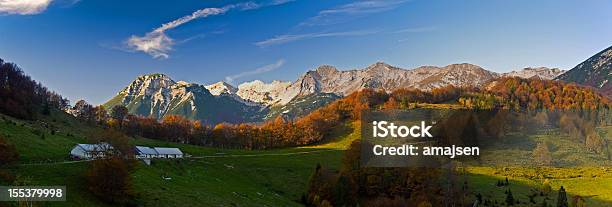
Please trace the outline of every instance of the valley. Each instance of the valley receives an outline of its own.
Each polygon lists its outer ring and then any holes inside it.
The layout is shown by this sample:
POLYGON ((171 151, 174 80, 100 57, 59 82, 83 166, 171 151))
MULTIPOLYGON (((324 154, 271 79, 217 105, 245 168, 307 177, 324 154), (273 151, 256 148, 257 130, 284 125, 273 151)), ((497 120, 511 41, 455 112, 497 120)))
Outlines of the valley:
POLYGON ((372 0, 333 1, 277 0, 189 1, 19 0, 0 0, 0 197, 0 207, 295 207, 612 207, 612 1, 470 1, 372 0))
MULTIPOLYGON (((344 151, 353 140, 359 139, 359 122, 345 124, 335 129, 322 143, 309 146, 260 151, 223 149, 173 143, 144 138, 131 138, 130 143, 149 146, 178 147, 192 157, 182 160, 157 160, 150 167, 139 162, 132 175, 135 190, 138 196, 136 202, 148 206, 173 206, 196 205, 233 206, 301 206, 300 198, 307 188, 307 183, 317 163, 331 170, 339 170, 344 151)), ((99 129, 85 125, 60 112, 56 113, 37 122, 22 121, 5 116, 0 121, 0 128, 9 141, 15 144, 21 155, 19 163, 13 169, 19 175, 18 181, 34 185, 67 185, 69 206, 106 206, 88 193, 83 176, 90 163, 85 162, 61 163, 67 159, 67 151, 75 144, 84 141, 89 134, 96 133, 99 129), (53 135, 40 123, 48 123, 58 131, 53 135), (41 139, 41 134, 45 134, 45 138, 41 139), (72 131, 76 128, 82 130, 72 131)), ((549 182, 553 190, 548 197, 536 197, 535 201, 539 203, 546 198, 552 204, 555 199, 555 190, 564 185, 569 195, 578 195, 586 199, 588 206, 607 206, 611 204, 612 167, 554 168, 478 167, 465 167, 458 179, 465 179, 474 193, 466 198, 472 200, 477 192, 481 193, 485 199, 503 201, 505 197, 504 190, 510 188, 517 200, 527 202, 534 189, 541 189, 542 183, 549 182), (509 178, 511 185, 503 187, 494 186, 496 181, 509 178)), ((571 142, 559 141, 550 137, 559 150, 553 153, 562 155, 570 152, 571 142)), ((516 153, 520 153, 522 147, 508 143, 500 148, 509 149, 516 148, 516 153)), ((66 206, 68 203, 47 203, 47 206, 66 206)), ((612 133, 612 128, 608 128, 606 133, 612 133)))
MULTIPOLYGON (((466 64, 451 65, 443 68, 429 67, 405 70, 382 63, 377 63, 363 70, 339 71, 327 65, 308 72, 294 83, 274 82, 275 86, 258 81, 233 88, 230 84, 220 83, 206 86, 173 80, 162 74, 142 75, 103 106, 96 107, 80 102, 64 112, 62 98, 52 93, 53 108, 42 102, 25 108, 24 120, 1 114, 0 135, 19 153, 19 159, 7 168, 9 184, 32 185, 66 185, 69 196, 67 203, 44 203, 50 206, 106 206, 112 204, 99 201, 88 187, 87 175, 93 162, 86 160, 68 160, 68 152, 76 143, 92 143, 114 130, 127 134, 118 137, 129 145, 172 147, 181 149, 187 156, 183 160, 154 160, 150 166, 137 161, 129 175, 133 192, 126 205, 165 206, 203 205, 209 206, 300 206, 312 201, 307 198, 313 177, 321 167, 332 177, 344 170, 347 156, 352 156, 352 144, 361 139, 359 116, 364 109, 384 110, 439 109, 509 109, 514 108, 537 109, 605 109, 601 115, 608 116, 609 101, 593 90, 572 84, 545 80, 562 71, 554 69, 530 68, 506 75, 489 72, 477 66, 466 64), (422 79, 414 82, 414 76, 401 81, 402 74, 420 74, 422 79), (218 121, 241 123, 211 126, 218 121), (290 90, 296 84, 301 85, 294 96, 290 90), (367 74, 359 81, 350 81, 361 74, 367 74), (126 111, 122 113, 119 106, 125 104, 126 111), (470 89, 474 85, 485 90, 470 89), (287 102, 282 96, 293 97, 287 102), (453 87, 465 83, 464 88, 453 87), (532 79, 521 79, 526 74, 532 79)), ((612 169, 609 165, 611 127, 601 125, 596 132, 601 139, 596 153, 578 140, 549 130, 535 136, 516 135, 518 142, 496 142, 494 148, 484 151, 489 166, 458 165, 450 177, 440 177, 442 182, 462 182, 470 188, 457 201, 466 204, 480 200, 493 206, 507 202, 510 190, 516 206, 529 206, 556 202, 557 190, 563 186, 568 193, 568 197, 591 206, 609 206, 612 202, 609 191, 612 180, 612 169), (508 163, 538 163, 531 157, 536 143, 547 143, 557 165, 580 163, 580 167, 517 167, 508 163)))

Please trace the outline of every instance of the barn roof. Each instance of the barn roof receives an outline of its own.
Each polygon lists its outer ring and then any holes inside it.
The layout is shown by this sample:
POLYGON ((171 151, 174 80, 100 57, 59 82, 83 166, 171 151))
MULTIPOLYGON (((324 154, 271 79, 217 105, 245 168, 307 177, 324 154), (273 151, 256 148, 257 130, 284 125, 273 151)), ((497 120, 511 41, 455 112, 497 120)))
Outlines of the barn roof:
POLYGON ((113 148, 110 144, 106 143, 101 143, 99 144, 77 144, 77 146, 81 148, 85 151, 91 152, 92 151, 102 151, 114 149, 113 148))
POLYGON ((167 148, 155 147, 154 149, 158 154, 175 155, 181 155, 183 154, 181 150, 177 148, 167 148))
POLYGON ((153 148, 142 146, 136 146, 137 151, 139 154, 143 154, 156 155, 158 154, 157 151, 156 152, 153 148))

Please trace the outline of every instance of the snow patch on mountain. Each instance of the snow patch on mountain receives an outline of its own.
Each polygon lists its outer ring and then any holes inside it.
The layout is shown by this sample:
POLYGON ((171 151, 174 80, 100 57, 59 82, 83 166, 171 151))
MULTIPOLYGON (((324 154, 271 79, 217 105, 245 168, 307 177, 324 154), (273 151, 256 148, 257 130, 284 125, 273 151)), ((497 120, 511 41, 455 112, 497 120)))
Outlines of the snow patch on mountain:
POLYGON ((225 96, 233 98, 233 99, 249 106, 262 106, 263 108, 262 102, 260 102, 249 99, 244 98, 240 96, 239 89, 235 87, 230 84, 223 81, 219 82, 205 86, 211 93, 212 95, 217 96, 225 96))
POLYGON ((157 92, 159 89, 168 87, 177 83, 171 79, 167 76, 163 74, 152 74, 150 75, 145 75, 137 77, 132 83, 122 90, 119 94, 122 94, 128 96, 127 98, 131 98, 139 96, 150 96, 157 92))
POLYGON ((292 83, 288 82, 279 81, 275 80, 270 83, 265 83, 256 79, 255 81, 247 82, 240 84, 236 93, 239 97, 247 101, 258 103, 265 105, 271 105, 276 104, 281 102, 285 103, 291 100, 295 96, 286 96, 287 87, 292 83))
POLYGON ((285 93, 289 96, 302 96, 317 93, 331 93, 343 96, 366 88, 392 91, 401 88, 415 88, 427 90, 434 88, 450 85, 460 86, 471 86, 478 87, 494 78, 499 77, 496 73, 485 70, 478 66, 466 63, 462 64, 454 64, 443 67, 425 66, 410 70, 395 67, 382 62, 378 62, 363 69, 340 71, 333 66, 323 65, 312 71, 308 71, 290 86, 285 93))
POLYGON ((231 85, 223 81, 219 81, 219 82, 209 85, 205 86, 210 92, 212 94, 216 96, 218 96, 222 94, 237 94, 235 93, 239 90, 238 89, 231 85))
POLYGON ((551 80, 566 72, 565 70, 562 70, 558 68, 536 67, 528 67, 517 71, 512 71, 507 73, 503 73, 502 76, 505 77, 518 77, 527 79, 530 78, 538 78, 546 80, 551 80))

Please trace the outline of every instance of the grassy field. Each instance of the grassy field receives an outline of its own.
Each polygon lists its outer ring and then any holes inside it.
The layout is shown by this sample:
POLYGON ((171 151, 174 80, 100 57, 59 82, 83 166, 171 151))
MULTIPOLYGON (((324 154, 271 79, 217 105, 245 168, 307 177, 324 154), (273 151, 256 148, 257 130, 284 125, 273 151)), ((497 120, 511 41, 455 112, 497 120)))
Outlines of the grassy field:
POLYGON ((533 195, 536 192, 542 191, 545 180, 549 180, 552 191, 544 196, 538 196, 534 197, 535 204, 541 204, 544 199, 547 199, 547 203, 554 205, 558 194, 558 189, 562 186, 566 189, 570 203, 573 196, 578 195, 586 199, 587 206, 612 206, 612 168, 565 168, 561 169, 557 168, 546 169, 534 168, 503 168, 481 167, 466 168, 465 177, 471 185, 471 189, 478 189, 477 191, 482 194, 484 198, 500 201, 504 201, 506 196, 504 192, 509 188, 513 194, 515 199, 518 199, 525 203, 529 202, 529 195, 533 195), (505 180, 505 177, 509 179, 511 185, 501 187, 495 186, 498 180, 505 180), (537 178, 539 173, 549 178, 537 178))
MULTIPOLYGON (((135 188, 140 202, 146 206, 299 206, 299 199, 305 191, 308 179, 317 164, 321 163, 333 169, 339 166, 342 151, 335 149, 295 148, 261 151, 227 150, 166 142, 143 138, 131 139, 133 144, 153 146, 178 147, 193 158, 176 161, 154 161, 151 166, 139 164, 133 174, 135 188), (161 178, 170 176, 171 180, 161 178)), ((71 117, 60 117, 54 121, 50 119, 44 121, 54 125, 55 134, 51 135, 46 123, 17 120, 6 117, 0 120, 0 131, 11 143, 15 144, 20 154, 20 164, 13 169, 27 185, 67 185, 67 202, 45 203, 49 206, 104 206, 88 193, 84 175, 90 163, 60 163, 66 160, 69 150, 77 143, 87 142, 87 137, 99 130, 76 122, 71 122, 71 117), (70 131, 73 127, 81 130, 70 131)))
POLYGON ((100 129, 84 125, 68 115, 64 113, 54 112, 53 117, 39 117, 42 119, 35 121, 27 121, 14 119, 0 114, 0 133, 4 135, 9 142, 17 146, 20 156, 22 162, 39 161, 58 161, 66 159, 70 150, 75 144, 88 142, 86 137, 100 132, 100 129))
MULTIPOLYGON (((133 174, 135 189, 140 203, 146 206, 300 206, 299 202, 300 197, 306 190, 308 179, 318 162, 329 169, 338 169, 344 149, 353 141, 360 138, 359 122, 347 123, 331 132, 331 136, 322 143, 313 146, 261 151, 229 150, 165 142, 146 138, 135 138, 130 141, 137 145, 178 147, 193 157, 177 161, 154 161, 150 167, 139 163, 133 174)), ((67 185, 68 202, 45 203, 44 206, 105 206, 88 192, 84 177, 89 163, 55 163, 66 160, 69 150, 77 143, 87 142, 87 137, 99 132, 99 129, 85 125, 64 114, 55 114, 51 117, 43 117, 42 121, 23 121, 6 117, 0 119, 0 131, 11 143, 15 144, 21 155, 20 164, 12 170, 20 176, 19 180, 31 185, 67 185)), ((579 195, 586 198, 588 206, 612 206, 612 169, 599 167, 542 169, 534 168, 466 167, 462 178, 467 180, 470 187, 474 193, 482 193, 484 198, 501 201, 505 198, 505 190, 509 188, 517 199, 527 206, 537 206, 529 204, 529 195, 540 189, 546 178, 550 181, 553 190, 557 190, 560 186, 564 186, 570 196, 579 195), (511 185, 498 188, 494 183, 508 177, 511 185)), ((546 140, 556 146, 552 152, 554 156, 564 156, 572 143, 561 140, 555 141, 554 137, 545 137, 537 136, 532 138, 531 142, 546 140)), ((539 205, 546 197, 548 204, 555 204, 556 192, 552 192, 545 196, 534 197, 534 201, 539 205)), ((527 152, 506 147, 518 154, 526 156, 527 152)))
POLYGON ((150 166, 140 165, 134 174, 136 188, 141 193, 140 197, 147 198, 144 202, 147 206, 277 206, 297 206, 301 195, 305 192, 307 180, 317 163, 323 160, 329 160, 325 165, 338 166, 337 158, 340 152, 334 151, 330 152, 299 155, 231 158, 215 158, 184 160, 179 162, 171 161, 159 161, 150 166), (163 180, 162 176, 170 177, 172 180, 163 180))

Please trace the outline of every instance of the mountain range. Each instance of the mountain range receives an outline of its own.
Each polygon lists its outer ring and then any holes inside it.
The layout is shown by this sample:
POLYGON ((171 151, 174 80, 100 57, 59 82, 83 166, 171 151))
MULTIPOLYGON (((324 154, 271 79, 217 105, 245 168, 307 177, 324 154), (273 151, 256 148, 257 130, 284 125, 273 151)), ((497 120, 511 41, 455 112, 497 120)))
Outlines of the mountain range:
POLYGON ((138 77, 122 90, 113 98, 103 105, 110 108, 116 105, 123 105, 127 107, 130 113, 154 117, 159 119, 172 114, 181 115, 187 118, 204 121, 205 123, 212 124, 220 122, 249 122, 261 120, 257 115, 260 114, 261 107, 246 104, 240 100, 230 96, 222 95, 213 95, 205 86, 181 81, 176 82, 169 77, 163 74, 152 74, 138 77))
POLYGON ((425 90, 451 85, 463 87, 478 87, 498 77, 515 76, 526 78, 534 78, 551 79, 565 72, 556 68, 525 68, 521 70, 507 73, 498 73, 486 70, 479 66, 467 63, 446 65, 445 67, 425 66, 407 70, 381 62, 378 62, 362 69, 348 70, 339 70, 332 66, 324 65, 306 72, 295 81, 274 81, 267 83, 257 80, 240 84, 236 87, 223 81, 208 85, 203 85, 172 80, 169 76, 162 74, 154 74, 139 76, 104 105, 107 109, 119 104, 127 107, 130 113, 154 117, 160 119, 168 115, 175 114, 202 121, 212 124, 222 122, 238 123, 243 122, 259 122, 280 115, 290 118, 298 117, 350 93, 366 88, 379 89, 390 91, 401 88, 413 88, 425 90))

